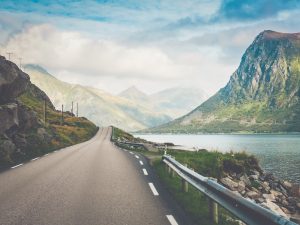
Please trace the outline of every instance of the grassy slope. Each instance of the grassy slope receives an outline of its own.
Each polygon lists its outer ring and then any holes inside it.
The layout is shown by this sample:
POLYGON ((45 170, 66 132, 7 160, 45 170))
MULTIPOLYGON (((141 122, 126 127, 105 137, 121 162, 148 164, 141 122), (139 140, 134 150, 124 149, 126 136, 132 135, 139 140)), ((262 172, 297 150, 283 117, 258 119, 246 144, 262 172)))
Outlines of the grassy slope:
MULTIPOLYGON (((234 172, 239 173, 247 172, 254 169, 260 170, 257 159, 253 156, 243 152, 239 153, 226 153, 201 151, 197 152, 193 152, 173 150, 168 149, 167 151, 170 155, 174 156, 176 160, 183 164, 187 164, 189 168, 193 168, 198 173, 205 176, 219 179, 223 177, 228 173, 234 172)), ((165 169, 165 166, 161 159, 164 151, 160 151, 156 153, 152 153, 138 148, 127 146, 120 146, 126 148, 132 151, 137 151, 143 154, 152 161, 153 168, 163 184, 181 206, 194 221, 198 224, 212 225, 213 223, 210 221, 209 216, 207 198, 202 194, 190 185, 189 186, 189 193, 183 193, 181 189, 181 180, 179 177, 171 178, 165 169)), ((114 128, 114 134, 113 141, 117 143, 117 140, 127 140, 131 142, 144 142, 144 140, 137 138, 117 128, 114 128)), ((220 208, 220 215, 221 218, 219 224, 228 225, 239 224, 234 221, 228 221, 228 217, 235 218, 224 209, 220 208)))
MULTIPOLYGON (((48 102, 47 111, 47 125, 44 127, 48 133, 52 135, 53 137, 50 142, 43 146, 39 147, 39 151, 34 154, 39 154, 60 148, 76 144, 85 141, 89 139, 97 132, 98 128, 91 122, 85 118, 81 117, 73 117, 69 114, 65 113, 64 118, 64 124, 62 125, 60 124, 61 112, 56 110, 52 109, 48 102)), ((35 96, 29 91, 28 91, 19 97, 19 100, 30 109, 36 112, 38 117, 41 122, 43 118, 43 101, 35 96)), ((32 132, 33 138, 35 133, 36 132, 32 132)), ((37 146, 32 145, 32 149, 37 146)))

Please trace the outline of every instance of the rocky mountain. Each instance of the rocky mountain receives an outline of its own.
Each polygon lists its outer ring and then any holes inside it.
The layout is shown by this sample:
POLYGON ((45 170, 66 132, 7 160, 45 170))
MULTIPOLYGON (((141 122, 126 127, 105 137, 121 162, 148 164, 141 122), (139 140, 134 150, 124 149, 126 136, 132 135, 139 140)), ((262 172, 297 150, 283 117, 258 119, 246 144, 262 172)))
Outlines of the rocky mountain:
POLYGON ((281 33, 268 30, 259 34, 245 52, 238 68, 232 75, 227 85, 198 107, 188 114, 176 120, 147 131, 152 132, 300 132, 300 126, 300 33, 281 33))
POLYGON ((85 118, 78 118, 71 114, 66 112, 64 117, 64 121, 61 121, 61 112, 55 110, 53 105, 47 95, 37 87, 31 83, 28 75, 22 71, 13 63, 0 56, 0 170, 7 167, 31 158, 39 156, 52 150, 81 142, 90 138, 97 132, 97 127, 85 118), (44 120, 44 104, 46 104, 46 113, 47 119, 45 124, 44 120))
POLYGON ((160 125, 169 121, 188 112, 200 102, 206 95, 198 91, 190 92, 194 89, 182 88, 175 88, 151 95, 147 95, 134 86, 125 90, 118 95, 113 95, 100 89, 74 84, 72 84, 61 81, 50 74, 44 69, 37 65, 25 65, 25 70, 30 76, 32 82, 46 92, 54 104, 55 108, 60 108, 63 103, 69 111, 71 108, 71 102, 79 102, 79 114, 85 116, 100 126, 106 126, 113 125, 129 131, 141 130, 146 128, 160 125), (191 93, 199 97, 197 102, 188 100, 191 93))

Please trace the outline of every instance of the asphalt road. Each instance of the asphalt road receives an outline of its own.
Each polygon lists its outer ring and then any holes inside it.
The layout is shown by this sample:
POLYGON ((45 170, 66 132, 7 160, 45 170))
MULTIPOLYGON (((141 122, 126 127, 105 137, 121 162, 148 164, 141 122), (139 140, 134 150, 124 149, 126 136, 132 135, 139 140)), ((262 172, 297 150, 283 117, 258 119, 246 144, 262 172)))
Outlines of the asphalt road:
POLYGON ((190 223, 184 214, 160 184, 147 162, 143 156, 119 149, 110 142, 111 128, 105 128, 99 130, 96 136, 89 141, 51 153, 1 173, 0 174, 0 225, 41 225, 45 224, 58 225, 147 225, 177 225, 186 225, 190 223))

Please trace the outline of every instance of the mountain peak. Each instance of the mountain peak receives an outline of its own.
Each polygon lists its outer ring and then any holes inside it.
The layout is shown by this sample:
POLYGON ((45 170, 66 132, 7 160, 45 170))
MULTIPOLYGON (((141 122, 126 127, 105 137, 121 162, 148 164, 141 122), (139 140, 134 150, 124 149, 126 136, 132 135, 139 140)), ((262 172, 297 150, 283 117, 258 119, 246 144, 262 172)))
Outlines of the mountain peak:
POLYGON ((270 30, 265 30, 259 34, 256 39, 257 40, 281 40, 285 39, 294 40, 300 40, 300 33, 288 33, 278 32, 270 30))
POLYGON ((119 96, 124 97, 130 99, 143 99, 147 98, 147 95, 143 92, 139 90, 136 86, 132 86, 128 88, 120 93, 119 96))

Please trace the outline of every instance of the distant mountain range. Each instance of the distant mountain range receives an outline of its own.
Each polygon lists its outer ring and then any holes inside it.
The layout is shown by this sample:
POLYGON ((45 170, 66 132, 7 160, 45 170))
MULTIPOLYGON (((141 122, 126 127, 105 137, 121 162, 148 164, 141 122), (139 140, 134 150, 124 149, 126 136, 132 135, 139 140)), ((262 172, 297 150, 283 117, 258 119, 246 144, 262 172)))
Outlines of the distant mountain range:
POLYGON ((106 126, 113 125, 129 131, 139 130, 159 125, 168 122, 177 117, 183 115, 188 112, 200 102, 205 100, 206 96, 204 92, 189 88, 173 88, 152 95, 148 95, 139 90, 135 87, 131 87, 117 95, 113 95, 100 89, 64 82, 59 80, 44 69, 38 65, 29 64, 24 66, 24 70, 28 73, 32 82, 44 91, 50 98, 56 108, 60 109, 63 103, 66 110, 71 110, 71 101, 74 101, 74 108, 77 101, 79 104, 79 114, 86 117, 95 123, 100 126, 106 126), (195 96, 191 100, 190 96, 195 96))
POLYGON ((177 118, 189 112, 199 104, 208 98, 208 95, 203 91, 197 88, 177 87, 166 89, 162 91, 149 95, 145 94, 139 90, 134 86, 133 86, 117 95, 119 96, 135 102, 146 107, 158 112, 162 112, 166 114, 173 119, 177 118))
POLYGON ((215 133, 222 132, 300 132, 300 33, 281 33, 267 30, 259 34, 245 52, 238 68, 232 75, 227 85, 206 101, 186 115, 166 124, 144 131, 147 132, 165 132, 184 133, 211 132, 215 133))

